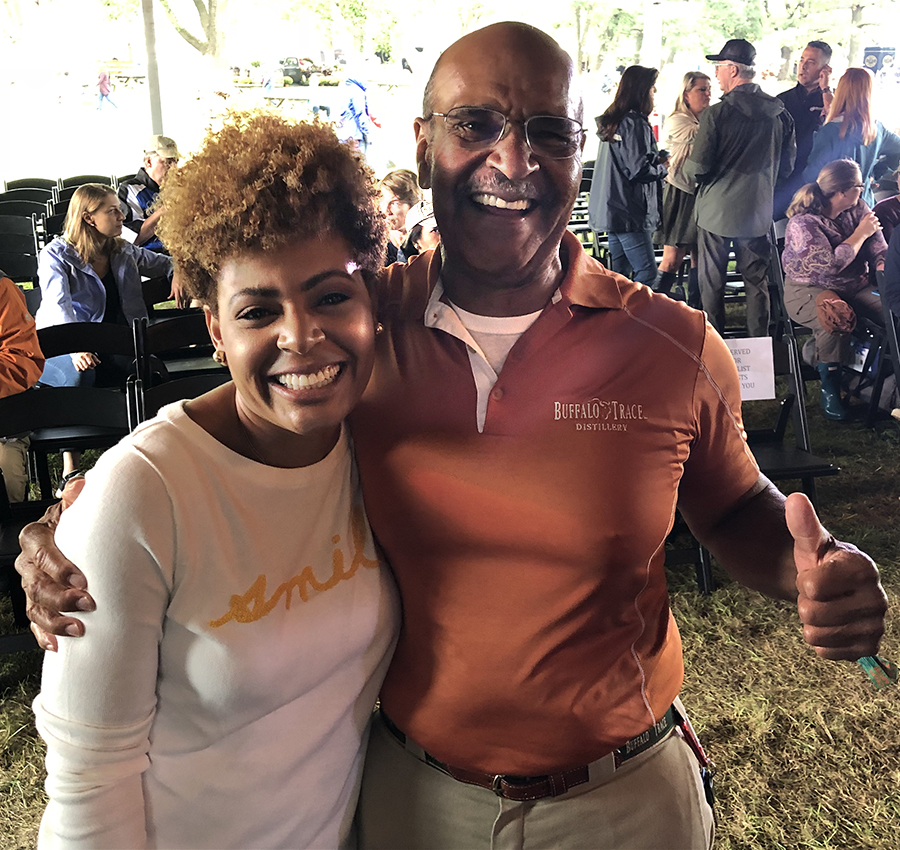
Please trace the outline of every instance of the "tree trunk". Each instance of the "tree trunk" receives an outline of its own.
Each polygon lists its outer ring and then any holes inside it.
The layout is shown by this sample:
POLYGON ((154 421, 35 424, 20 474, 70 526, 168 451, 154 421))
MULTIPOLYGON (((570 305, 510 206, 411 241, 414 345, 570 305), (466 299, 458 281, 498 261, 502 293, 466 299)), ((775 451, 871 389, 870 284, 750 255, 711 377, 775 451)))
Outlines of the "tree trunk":
POLYGON ((856 4, 851 7, 851 30, 848 48, 848 64, 852 67, 858 67, 862 66, 863 54, 863 18, 864 6, 860 4, 856 4))
POLYGON ((153 0, 141 0, 147 57, 147 80, 150 102, 151 126, 153 134, 163 134, 163 128, 160 91, 155 36, 155 25, 153 11, 153 0))

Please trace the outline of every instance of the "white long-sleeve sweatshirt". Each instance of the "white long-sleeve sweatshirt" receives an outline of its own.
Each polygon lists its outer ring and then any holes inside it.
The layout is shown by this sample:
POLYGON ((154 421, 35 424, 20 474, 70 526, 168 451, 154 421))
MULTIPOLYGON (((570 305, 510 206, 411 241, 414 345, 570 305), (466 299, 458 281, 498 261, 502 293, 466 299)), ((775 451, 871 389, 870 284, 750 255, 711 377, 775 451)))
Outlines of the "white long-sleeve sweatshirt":
POLYGON ((379 561, 363 511, 355 464, 346 432, 324 461, 302 469, 280 469, 262 465, 228 450, 192 421, 178 402, 100 458, 76 504, 65 513, 56 536, 63 552, 84 570, 98 609, 83 616, 85 637, 61 640, 59 654, 46 654, 41 691, 34 704, 38 727, 47 744, 47 789, 50 800, 41 825, 39 848, 333 848, 353 846, 352 824, 370 715, 394 644, 400 609, 388 569, 379 561))

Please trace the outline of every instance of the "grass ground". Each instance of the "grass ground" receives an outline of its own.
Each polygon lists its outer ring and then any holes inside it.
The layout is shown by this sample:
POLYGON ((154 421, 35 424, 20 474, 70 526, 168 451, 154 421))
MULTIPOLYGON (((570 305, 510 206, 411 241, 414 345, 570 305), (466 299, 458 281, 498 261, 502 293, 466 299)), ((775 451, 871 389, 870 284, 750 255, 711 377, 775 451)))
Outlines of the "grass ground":
MULTIPOLYGON (((719 850, 895 850, 900 844, 900 687, 875 692, 856 665, 823 662, 804 646, 793 606, 765 599, 716 573, 721 586, 711 597, 698 595, 691 567, 671 573, 673 605, 685 646, 687 674, 683 696, 708 751, 716 763, 719 850)), ((815 404, 810 404, 812 440, 816 453, 833 459, 842 469, 840 476, 819 481, 820 512, 827 526, 839 537, 853 541, 872 554, 880 566, 893 610, 900 596, 900 427, 889 419, 868 430, 858 423, 826 423, 815 404)), ((43 751, 34 729, 29 705, 39 686, 39 655, 0 656, 0 849, 32 848, 43 805, 43 751)), ((890 620, 882 654, 900 662, 899 626, 890 620)))

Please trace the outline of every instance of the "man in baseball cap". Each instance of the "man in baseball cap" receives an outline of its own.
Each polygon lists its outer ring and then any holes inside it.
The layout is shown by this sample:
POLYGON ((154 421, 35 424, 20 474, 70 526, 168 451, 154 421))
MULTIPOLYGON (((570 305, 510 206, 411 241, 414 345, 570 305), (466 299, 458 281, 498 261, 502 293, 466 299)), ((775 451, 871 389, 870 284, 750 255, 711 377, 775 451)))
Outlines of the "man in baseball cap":
POLYGON ((715 74, 723 94, 721 101, 703 111, 692 152, 683 169, 687 178, 698 181, 695 206, 698 226, 698 267, 702 306, 715 330, 723 334, 725 321, 724 298, 726 271, 730 247, 734 249, 737 268, 744 280, 747 308, 747 328, 750 336, 767 336, 769 321, 769 300, 767 278, 770 249, 768 233, 772 223, 774 186, 792 172, 796 150, 793 120, 779 99, 769 96, 754 82, 756 49, 744 39, 728 40, 720 52, 705 57, 716 64, 715 74))
POLYGON ((161 183, 170 168, 177 164, 181 156, 174 140, 169 137, 157 134, 150 137, 144 149, 143 165, 134 177, 120 184, 118 191, 119 202, 125 216, 124 226, 135 234, 134 243, 140 246, 161 253, 166 253, 164 247, 155 234, 161 211, 150 211, 159 193, 161 183))
POLYGON ((752 44, 743 39, 732 39, 727 41, 722 49, 718 54, 710 55, 706 55, 707 60, 715 62, 733 62, 752 67, 755 63, 756 51, 752 44))
POLYGON ((408 258, 435 248, 440 244, 440 237, 432 203, 429 198, 425 198, 410 209, 406 217, 406 229, 407 235, 403 245, 403 254, 408 258))

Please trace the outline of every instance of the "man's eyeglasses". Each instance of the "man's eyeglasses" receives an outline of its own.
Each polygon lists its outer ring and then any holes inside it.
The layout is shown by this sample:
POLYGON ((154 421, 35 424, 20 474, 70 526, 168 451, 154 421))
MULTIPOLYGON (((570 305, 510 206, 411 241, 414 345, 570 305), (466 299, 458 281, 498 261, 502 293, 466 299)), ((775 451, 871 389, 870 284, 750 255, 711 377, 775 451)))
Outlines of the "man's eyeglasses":
POLYGON ((579 149, 585 132, 580 122, 566 117, 541 115, 531 116, 523 122, 513 121, 501 112, 485 108, 461 106, 451 109, 447 113, 433 112, 431 116, 444 118, 446 129, 465 146, 471 149, 482 149, 491 147, 503 139, 512 123, 523 125, 526 142, 535 155, 555 159, 564 159, 574 156, 579 149))

